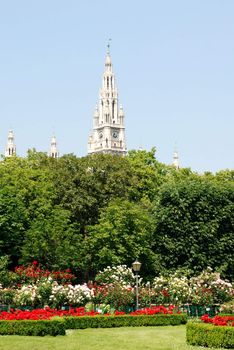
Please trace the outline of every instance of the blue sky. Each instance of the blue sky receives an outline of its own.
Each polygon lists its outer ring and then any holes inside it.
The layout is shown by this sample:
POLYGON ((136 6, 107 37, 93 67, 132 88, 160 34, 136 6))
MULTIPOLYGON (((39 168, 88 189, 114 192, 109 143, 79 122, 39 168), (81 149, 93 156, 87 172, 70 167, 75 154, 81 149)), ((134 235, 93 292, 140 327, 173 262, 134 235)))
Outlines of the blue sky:
POLYGON ((125 109, 127 145, 129 149, 157 147, 157 159, 170 164, 175 143, 177 144, 181 165, 199 172, 209 170, 214 172, 224 168, 234 169, 234 68, 234 0, 147 0, 143 1, 125 0, 112 1, 46 0, 35 1, 29 0, 0 0, 0 151, 3 153, 9 128, 14 130, 18 154, 24 156, 28 148, 34 147, 39 151, 48 151, 52 133, 56 134, 61 154, 73 153, 79 156, 86 155, 88 136, 92 126, 92 117, 101 84, 107 40, 112 37, 111 53, 119 91, 119 99, 125 109))

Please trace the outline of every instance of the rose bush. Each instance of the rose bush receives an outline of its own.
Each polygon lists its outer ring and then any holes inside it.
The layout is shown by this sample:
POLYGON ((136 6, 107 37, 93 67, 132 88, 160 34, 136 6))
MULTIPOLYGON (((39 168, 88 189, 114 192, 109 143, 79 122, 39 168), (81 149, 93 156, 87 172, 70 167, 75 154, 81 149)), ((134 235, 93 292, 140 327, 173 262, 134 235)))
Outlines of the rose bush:
POLYGON ((221 279, 219 273, 213 272, 211 268, 206 269, 200 275, 189 279, 183 276, 181 277, 175 274, 168 277, 160 276, 155 278, 152 286, 156 295, 152 297, 155 303, 172 303, 177 305, 181 305, 186 303, 204 305, 210 305, 221 304, 232 299, 233 293, 233 287, 231 283, 221 279))
POLYGON ((45 269, 39 265, 37 261, 33 261, 30 265, 26 266, 26 267, 22 265, 15 268, 15 278, 18 284, 32 284, 37 282, 42 279, 49 278, 62 284, 65 283, 71 283, 75 278, 75 276, 71 273, 70 269, 66 269, 65 271, 53 271, 51 272, 47 269, 45 269))
POLYGON ((135 282, 135 277, 133 273, 131 268, 129 268, 125 265, 119 265, 117 266, 109 267, 109 266, 102 271, 99 271, 95 278, 95 281, 100 285, 118 284, 124 286, 134 286, 135 282))
POLYGON ((190 294, 189 298, 191 303, 195 304, 208 305, 221 304, 232 299, 233 293, 233 289, 232 284, 226 281, 221 279, 219 273, 213 272, 211 268, 208 268, 202 272, 199 276, 191 278, 190 281, 190 294))
POLYGON ((99 286, 95 284, 91 286, 90 285, 92 292, 92 301, 95 305, 99 305, 101 304, 108 305, 113 308, 122 311, 127 309, 125 308, 132 308, 134 304, 135 295, 134 290, 134 288, 128 286, 124 286, 118 283, 114 283, 116 284, 111 284, 99 286))
POLYGON ((218 315, 212 318, 211 318, 206 314, 202 316, 201 319, 204 323, 210 323, 216 326, 234 326, 234 316, 220 316, 218 315))

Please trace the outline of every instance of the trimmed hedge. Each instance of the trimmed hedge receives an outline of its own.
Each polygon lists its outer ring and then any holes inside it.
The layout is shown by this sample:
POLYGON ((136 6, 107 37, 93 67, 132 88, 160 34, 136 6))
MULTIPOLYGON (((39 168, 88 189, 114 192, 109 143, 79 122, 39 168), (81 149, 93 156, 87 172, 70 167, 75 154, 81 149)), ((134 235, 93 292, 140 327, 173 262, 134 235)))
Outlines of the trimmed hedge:
POLYGON ((138 316, 124 315, 108 316, 100 315, 94 316, 64 317, 60 319, 56 318, 51 320, 0 320, 0 335, 13 335, 36 336, 42 336, 49 335, 53 336, 66 334, 66 329, 102 328, 123 327, 155 326, 179 325, 187 323, 187 315, 183 314, 178 315, 159 314, 155 315, 136 315, 138 316))
POLYGON ((138 316, 124 315, 106 316, 102 315, 92 316, 69 317, 65 317, 65 325, 66 329, 74 329, 97 328, 127 327, 152 326, 159 326, 176 325, 185 324, 187 321, 187 315, 183 314, 175 314, 171 315, 165 314, 158 314, 154 315, 136 315, 138 316))
POLYGON ((186 328, 186 335, 187 343, 191 345, 201 346, 205 347, 222 348, 226 348, 230 349, 234 348, 234 327, 228 326, 216 326, 211 324, 207 324, 200 322, 188 322, 186 328))
POLYGON ((61 335, 65 335, 66 333, 65 323, 63 319, 59 320, 54 320, 0 320, 0 335, 12 335, 35 336, 42 336, 49 335, 54 336, 61 335))

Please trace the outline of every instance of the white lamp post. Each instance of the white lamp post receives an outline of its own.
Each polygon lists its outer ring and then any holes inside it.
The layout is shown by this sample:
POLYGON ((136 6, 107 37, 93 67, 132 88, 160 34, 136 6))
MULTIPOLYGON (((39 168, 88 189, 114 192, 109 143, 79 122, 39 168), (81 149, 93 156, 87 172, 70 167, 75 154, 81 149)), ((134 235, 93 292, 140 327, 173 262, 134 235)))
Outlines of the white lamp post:
POLYGON ((139 272, 141 267, 141 263, 136 259, 132 264, 133 271, 135 272, 136 276, 136 310, 138 310, 139 306, 139 295, 138 286, 139 282, 138 279, 139 275, 138 277, 138 272, 139 272))

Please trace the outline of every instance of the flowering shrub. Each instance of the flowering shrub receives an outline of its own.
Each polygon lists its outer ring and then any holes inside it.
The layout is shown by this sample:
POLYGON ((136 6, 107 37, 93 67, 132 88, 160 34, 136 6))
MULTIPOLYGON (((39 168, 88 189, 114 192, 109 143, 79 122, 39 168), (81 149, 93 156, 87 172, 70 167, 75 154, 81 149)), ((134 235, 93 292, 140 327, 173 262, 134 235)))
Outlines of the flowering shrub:
POLYGON ((191 278, 190 283, 191 290, 190 295, 190 299, 192 303, 197 304, 204 304, 202 305, 208 304, 212 305, 213 304, 219 304, 231 300, 233 293, 233 289, 232 284, 228 282, 221 279, 219 273, 212 272, 212 268, 207 268, 207 270, 204 270, 199 276, 191 278))
POLYGON ((73 286, 69 284, 69 285, 65 286, 59 285, 55 282, 52 288, 52 292, 50 298, 49 304, 53 307, 59 308, 63 305, 70 305, 77 306, 84 305, 89 301, 90 301, 93 293, 91 289, 90 290, 86 284, 73 286))
POLYGON ((120 265, 118 266, 108 267, 101 271, 97 274, 95 280, 98 284, 102 285, 109 284, 114 284, 116 283, 123 286, 134 286, 135 282, 135 278, 131 268, 129 268, 125 265, 120 265))
POLYGON ((23 286, 19 289, 15 291, 15 294, 13 300, 14 305, 19 306, 27 305, 28 306, 33 306, 36 304, 37 294, 37 286, 35 285, 27 285, 23 286))
POLYGON ((211 318, 206 314, 202 316, 201 319, 204 323, 211 323, 216 326, 234 326, 234 316, 218 316, 218 315, 213 318, 211 318))
POLYGON ((187 278, 185 277, 179 277, 175 274, 167 278, 162 276, 158 277, 155 278, 153 282, 153 287, 155 292, 154 299, 156 303, 163 303, 163 304, 167 303, 182 304, 188 301, 190 288, 189 287, 189 283, 187 278))
POLYGON ((95 284, 92 286, 92 300, 95 305, 102 304, 109 305, 113 308, 117 310, 121 310, 122 311, 129 307, 132 307, 134 304, 134 297, 135 299, 134 289, 131 287, 124 286, 120 284, 116 283, 117 284, 111 284, 100 286, 99 286, 95 284))
POLYGON ((38 263, 38 262, 34 260, 32 264, 27 266, 28 267, 22 266, 17 266, 15 269, 15 273, 17 277, 18 284, 23 284, 27 283, 30 284, 35 283, 41 279, 47 278, 51 277, 50 278, 62 284, 65 283, 71 283, 72 279, 73 281, 75 277, 71 272, 70 269, 68 269, 64 271, 56 271, 50 272, 49 270, 41 268, 38 263))
POLYGON ((223 313, 230 314, 234 314, 234 299, 233 299, 230 301, 225 303, 220 306, 220 312, 223 313))
POLYGON ((155 303, 161 303, 165 304, 168 303, 172 303, 178 305, 186 303, 205 305, 209 305, 220 304, 231 299, 233 295, 233 289, 232 284, 228 282, 221 279, 219 273, 212 272, 212 268, 208 268, 208 269, 202 272, 199 276, 191 278, 190 280, 185 277, 180 277, 175 274, 167 278, 162 276, 155 278, 153 282, 153 288, 155 293, 152 297, 155 303))
POLYGON ((168 278, 161 276, 157 277, 153 280, 153 285, 152 285, 154 292, 153 298, 153 302, 157 304, 168 304, 170 301, 169 296, 170 298, 169 289, 169 283, 168 278))
POLYGON ((60 308, 64 305, 71 305, 76 306, 85 305, 89 301, 90 301, 93 294, 92 290, 88 288, 87 284, 79 285, 60 285, 55 281, 50 278, 41 280, 36 284, 28 285, 24 285, 14 291, 13 304, 18 307, 23 306, 39 306, 44 307, 45 305, 50 306, 54 308, 60 308))
POLYGON ((76 286, 69 285, 67 286, 68 290, 68 300, 69 304, 75 306, 79 306, 84 305, 92 299, 93 294, 93 290, 90 289, 87 285, 88 284, 84 284, 82 285, 74 285, 76 286))
MULTIPOLYGON (((113 309, 121 311, 129 310, 133 308, 135 304, 135 292, 134 287, 136 283, 132 270, 125 265, 121 265, 113 267, 108 267, 97 274, 95 283, 76 285, 72 285, 71 281, 75 278, 68 269, 65 271, 59 271, 51 272, 40 267, 35 260, 32 264, 26 267, 22 266, 17 267, 14 274, 17 278, 13 288, 3 288, 0 283, 0 303, 12 304, 18 307, 24 306, 39 307, 49 306, 55 308, 59 308, 64 305, 82 306, 89 302, 94 306, 108 312, 113 309)), ((209 268, 198 276, 189 279, 183 276, 176 274, 166 277, 162 276, 156 277, 151 285, 148 283, 142 284, 140 279, 139 294, 139 302, 142 307, 146 307, 152 304, 173 304, 177 305, 190 304, 197 304, 208 307, 217 304, 222 304, 231 300, 234 294, 232 284, 221 279, 219 274, 214 272, 209 268)))
POLYGON ((13 289, 9 288, 2 288, 2 286, 0 283, 0 304, 12 304, 13 302, 14 295, 15 293, 13 289))
POLYGON ((139 290, 139 303, 141 306, 142 307, 148 307, 152 304, 151 303, 155 301, 155 292, 152 288, 151 289, 149 284, 144 285, 146 286, 141 286, 141 288, 139 290))

